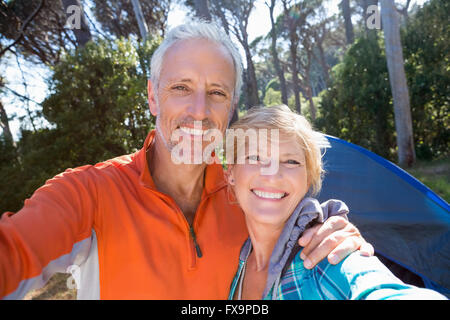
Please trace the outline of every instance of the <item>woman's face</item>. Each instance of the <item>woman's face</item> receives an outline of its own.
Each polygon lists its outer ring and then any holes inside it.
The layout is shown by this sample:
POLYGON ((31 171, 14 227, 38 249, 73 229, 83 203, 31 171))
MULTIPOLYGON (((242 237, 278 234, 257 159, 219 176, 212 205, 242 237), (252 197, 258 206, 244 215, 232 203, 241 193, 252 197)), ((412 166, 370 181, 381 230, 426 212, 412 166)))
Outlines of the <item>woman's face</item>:
POLYGON ((259 223, 270 224, 276 226, 282 226, 292 213, 296 206, 303 198, 309 189, 304 152, 298 142, 281 134, 279 144, 279 157, 273 157, 269 154, 261 154, 260 149, 252 153, 247 149, 245 152, 245 164, 238 160, 235 165, 230 166, 229 173, 229 182, 233 187, 237 199, 246 216, 247 220, 251 220, 259 223), (261 175, 261 168, 265 166, 270 166, 269 161, 279 161, 278 169, 276 173, 269 175, 261 175), (250 164, 248 160, 256 160, 256 164, 250 164))

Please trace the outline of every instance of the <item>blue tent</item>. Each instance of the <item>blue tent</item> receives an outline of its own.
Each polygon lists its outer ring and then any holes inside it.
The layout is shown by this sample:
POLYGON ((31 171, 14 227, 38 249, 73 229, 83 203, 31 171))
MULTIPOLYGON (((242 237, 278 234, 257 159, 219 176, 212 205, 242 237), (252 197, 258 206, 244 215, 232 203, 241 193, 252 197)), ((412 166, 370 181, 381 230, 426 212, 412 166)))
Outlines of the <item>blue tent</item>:
POLYGON ((383 158, 359 146, 331 136, 326 136, 330 145, 325 149, 324 166, 326 172, 321 193, 318 198, 322 201, 332 198, 343 200, 350 208, 349 219, 360 231, 365 239, 373 245, 377 256, 400 278, 407 283, 432 289, 450 297, 450 205, 424 185, 402 169, 383 158))

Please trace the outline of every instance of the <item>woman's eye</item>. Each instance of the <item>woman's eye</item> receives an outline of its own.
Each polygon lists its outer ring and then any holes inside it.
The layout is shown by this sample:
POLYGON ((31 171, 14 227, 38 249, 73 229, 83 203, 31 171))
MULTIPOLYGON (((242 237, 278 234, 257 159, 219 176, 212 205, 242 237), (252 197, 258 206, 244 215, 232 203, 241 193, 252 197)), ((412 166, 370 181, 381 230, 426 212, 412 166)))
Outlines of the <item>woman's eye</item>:
POLYGON ((296 168, 302 165, 303 164, 299 162, 299 161, 291 159, 288 160, 283 162, 284 165, 289 168, 296 168))
POLYGON ((254 162, 260 161, 260 157, 257 155, 250 155, 249 157, 248 155, 246 159, 252 161, 256 161, 254 162))

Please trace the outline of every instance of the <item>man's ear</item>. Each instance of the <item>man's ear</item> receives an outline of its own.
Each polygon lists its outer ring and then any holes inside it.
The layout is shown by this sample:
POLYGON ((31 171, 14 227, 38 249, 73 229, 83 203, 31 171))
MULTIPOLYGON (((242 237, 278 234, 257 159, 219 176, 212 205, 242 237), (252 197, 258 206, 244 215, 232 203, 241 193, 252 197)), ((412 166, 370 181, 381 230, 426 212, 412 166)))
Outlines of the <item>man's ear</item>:
POLYGON ((154 88, 152 83, 151 80, 148 80, 148 85, 147 89, 148 93, 148 102, 150 111, 152 115, 157 116, 159 112, 156 101, 155 91, 156 89, 154 88))
POLYGON ((232 113, 233 115, 236 110, 238 103, 239 102, 236 102, 232 104, 232 111, 231 111, 232 113))

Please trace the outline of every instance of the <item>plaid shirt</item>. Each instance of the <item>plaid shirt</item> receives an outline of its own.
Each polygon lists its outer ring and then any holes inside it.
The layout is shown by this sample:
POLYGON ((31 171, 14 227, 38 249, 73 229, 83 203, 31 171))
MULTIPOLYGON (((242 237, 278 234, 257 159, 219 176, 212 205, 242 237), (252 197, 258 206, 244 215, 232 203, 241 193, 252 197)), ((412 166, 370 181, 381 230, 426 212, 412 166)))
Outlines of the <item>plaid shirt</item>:
MULTIPOLYGON (((325 259, 312 269, 306 269, 303 265, 303 261, 300 257, 300 251, 295 256, 287 269, 282 275, 277 288, 272 287, 264 298, 264 300, 274 299, 279 300, 321 300, 374 299, 378 300, 385 299, 447 299, 442 295, 432 290, 419 288, 404 283, 397 278, 375 257, 364 257, 357 251, 353 253, 336 265, 332 265, 325 259)), ((245 261, 240 259, 238 269, 231 286, 229 300, 233 299, 245 261)))

